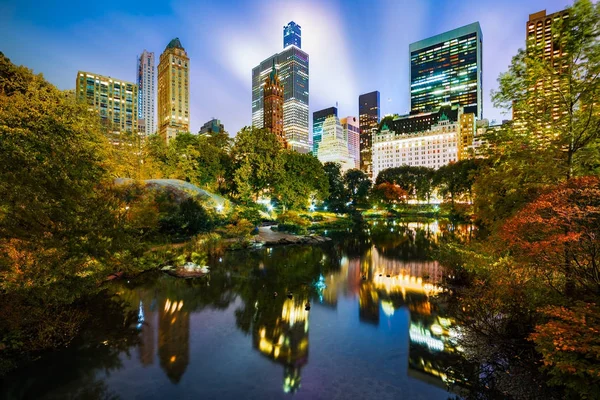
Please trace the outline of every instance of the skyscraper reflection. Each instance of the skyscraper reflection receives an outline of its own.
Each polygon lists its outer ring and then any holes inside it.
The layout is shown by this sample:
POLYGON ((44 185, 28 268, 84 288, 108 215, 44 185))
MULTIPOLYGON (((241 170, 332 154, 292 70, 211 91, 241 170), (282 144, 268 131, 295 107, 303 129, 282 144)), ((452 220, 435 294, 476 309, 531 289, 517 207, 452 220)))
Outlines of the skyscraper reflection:
POLYGON ((308 296, 298 295, 291 299, 287 298, 283 302, 277 301, 269 304, 261 310, 259 317, 253 327, 252 333, 253 337, 253 346, 261 353, 275 362, 282 364, 284 367, 283 392, 295 392, 300 388, 302 367, 308 362, 308 316, 309 312, 305 309, 305 305, 308 301, 308 296))
POLYGON ((165 372, 168 378, 174 383, 178 383, 183 375, 189 363, 189 342, 190 316, 188 311, 184 307, 184 301, 175 299, 166 298, 161 300, 158 312, 158 353, 161 367, 165 372))

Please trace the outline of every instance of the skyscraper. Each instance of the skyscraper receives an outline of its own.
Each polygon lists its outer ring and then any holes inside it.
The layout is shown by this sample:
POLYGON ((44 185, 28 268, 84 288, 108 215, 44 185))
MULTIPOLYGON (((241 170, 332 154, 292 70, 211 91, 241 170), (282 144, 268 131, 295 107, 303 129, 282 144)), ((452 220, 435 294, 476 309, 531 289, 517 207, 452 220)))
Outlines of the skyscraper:
POLYGON ((160 57, 158 68, 158 132, 167 142, 179 133, 185 132, 189 132, 190 128, 189 83, 189 58, 179 39, 175 38, 169 43, 160 57))
POLYGON ((411 112, 429 112, 436 109, 444 103, 463 106, 466 113, 474 113, 478 118, 482 118, 482 34, 479 22, 470 24, 411 44, 410 45, 410 78, 411 112))
POLYGON ((291 45, 301 48, 301 27, 294 22, 292 20, 288 25, 284 26, 283 45, 284 49, 291 45))
POLYGON ((137 133, 148 136, 156 132, 155 119, 155 60, 154 53, 144 50, 137 60, 137 74, 138 96, 137 100, 138 118, 141 122, 140 124, 144 128, 137 133))
POLYGON ((321 141, 322 135, 322 129, 323 123, 327 117, 332 116, 332 115, 337 117, 337 107, 330 107, 325 109, 313 112, 313 133, 312 137, 313 145, 313 155, 317 156, 318 152, 319 145, 321 141))
POLYGON ((358 119, 355 117, 349 116, 340 120, 343 130, 344 138, 347 142, 349 155, 354 161, 354 165, 352 168, 360 168, 360 128, 358 119))
POLYGON ((137 107, 138 91, 136 84, 106 76, 88 72, 78 71, 76 82, 76 98, 87 103, 91 109, 95 110, 99 115, 104 125, 112 132, 136 132, 138 113, 137 107))
POLYGON ((214 118, 204 123, 199 132, 200 135, 210 134, 225 133, 224 126, 219 119, 214 118))
POLYGON ((269 75, 266 79, 263 91, 263 95, 264 115, 263 113, 264 128, 275 134, 284 147, 287 147, 287 143, 284 135, 283 126, 283 116, 284 90, 278 76, 275 64, 275 60, 273 60, 271 73, 269 75))
POLYGON ((296 46, 291 44, 281 52, 266 59, 252 70, 252 126, 260 128, 264 127, 263 89, 267 76, 271 73, 273 61, 275 62, 279 77, 284 89, 283 120, 283 132, 289 147, 294 150, 304 153, 310 152, 309 141, 309 55, 296 46))
POLYGON ((322 140, 320 144, 317 156, 322 163, 331 162, 340 164, 342 172, 344 172, 354 167, 354 159, 350 157, 348 150, 348 143, 344 136, 344 131, 337 116, 331 115, 326 118, 323 124, 323 129, 322 140))
POLYGON ((367 93, 359 96, 359 114, 360 136, 360 169, 370 177, 372 177, 372 130, 378 127, 380 119, 380 95, 378 91, 367 93))
POLYGON ((533 14, 530 14, 526 29, 526 37, 527 41, 526 46, 528 50, 539 49, 543 58, 550 60, 560 60, 563 55, 563 51, 556 41, 556 37, 553 36, 552 27, 553 23, 558 20, 568 18, 568 10, 563 10, 552 14, 546 15, 546 9, 533 14))
MULTIPOLYGON (((545 62, 549 64, 555 69, 556 73, 552 79, 536 83, 535 87, 530 88, 535 95, 533 97, 538 110, 542 111, 547 108, 551 109, 551 114, 553 119, 558 119, 561 114, 560 105, 562 101, 555 99, 559 94, 560 78, 556 75, 564 70, 564 51, 560 44, 560 30, 553 29, 553 26, 560 21, 569 18, 568 10, 563 10, 552 14, 546 15, 546 9, 530 15, 526 25, 526 48, 528 53, 540 58, 545 62)), ((523 112, 521 108, 518 104, 513 104, 513 117, 517 128, 521 128, 523 121, 523 112)))

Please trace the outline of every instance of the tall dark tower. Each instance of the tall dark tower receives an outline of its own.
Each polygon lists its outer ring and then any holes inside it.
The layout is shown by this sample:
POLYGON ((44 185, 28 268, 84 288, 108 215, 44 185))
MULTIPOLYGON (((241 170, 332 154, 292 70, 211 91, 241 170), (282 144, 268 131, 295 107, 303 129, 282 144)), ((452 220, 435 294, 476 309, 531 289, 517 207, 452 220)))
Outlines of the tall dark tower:
POLYGON ((377 91, 359 95, 359 114, 360 136, 360 169, 372 178, 372 129, 377 128, 380 120, 380 93, 377 91))
POLYGON ((482 34, 480 24, 476 22, 411 44, 410 45, 410 91, 411 113, 432 112, 444 104, 458 105, 464 107, 464 113, 474 113, 478 119, 482 118, 483 97, 482 82, 482 34))
POLYGON ((293 45, 301 49, 301 27, 292 21, 282 29, 284 29, 283 45, 284 49, 289 46, 293 45))
POLYGON ((263 113, 264 128, 275 134, 284 146, 287 147, 287 143, 283 129, 283 114, 284 92, 284 88, 278 76, 275 64, 275 59, 273 59, 271 72, 265 82, 263 93, 264 115, 263 113))

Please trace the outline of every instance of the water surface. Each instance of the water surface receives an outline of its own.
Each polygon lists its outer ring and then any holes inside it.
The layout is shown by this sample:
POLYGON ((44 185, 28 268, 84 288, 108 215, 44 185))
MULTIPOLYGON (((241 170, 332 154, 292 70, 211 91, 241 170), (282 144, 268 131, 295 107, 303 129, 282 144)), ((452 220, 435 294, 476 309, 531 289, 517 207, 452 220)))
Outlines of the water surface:
POLYGON ((452 395, 446 387, 455 380, 452 367, 462 362, 452 337, 458 332, 447 306, 448 293, 443 287, 445 270, 431 257, 439 240, 450 237, 469 235, 470 229, 439 223, 410 223, 379 220, 371 222, 360 230, 332 234, 334 241, 318 247, 299 246, 230 252, 209 259, 210 273, 206 278, 183 281, 160 273, 147 273, 133 280, 117 282, 110 288, 121 304, 99 305, 94 326, 71 348, 50 355, 8 377, 3 384, 0 398, 64 399, 69 398, 114 399, 276 399, 293 397, 300 399, 446 399, 452 395))

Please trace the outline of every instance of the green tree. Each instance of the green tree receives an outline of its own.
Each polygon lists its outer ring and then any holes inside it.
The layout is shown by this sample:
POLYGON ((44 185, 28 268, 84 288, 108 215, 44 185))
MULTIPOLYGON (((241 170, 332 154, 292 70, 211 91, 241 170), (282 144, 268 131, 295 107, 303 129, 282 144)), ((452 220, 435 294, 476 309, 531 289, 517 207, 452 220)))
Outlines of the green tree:
POLYGON ((244 202, 255 200, 262 194, 271 195, 275 186, 281 178, 283 171, 283 159, 279 155, 283 149, 281 144, 275 135, 264 129, 245 127, 237 134, 231 153, 233 181, 235 185, 234 192, 244 202))
POLYGON ((348 191, 345 187, 341 172, 341 168, 339 164, 330 162, 326 162, 323 166, 329 185, 329 196, 326 200, 325 203, 329 210, 339 212, 344 212, 347 208, 346 204, 349 200, 350 196, 348 191))
POLYGON ((473 159, 466 159, 440 167, 435 173, 434 184, 437 188, 440 195, 444 198, 450 198, 452 206, 458 199, 466 199, 470 200, 472 197, 472 188, 475 174, 478 167, 478 161, 473 159))
POLYGON ((282 178, 275 184, 275 194, 280 204, 286 209, 306 209, 312 200, 324 200, 328 195, 329 183, 323 167, 319 160, 314 156, 307 154, 302 154, 295 151, 287 150, 279 154, 282 159, 283 171, 282 178))
POLYGON ((367 202, 368 195, 372 185, 372 183, 368 176, 362 171, 358 169, 353 169, 346 171, 343 177, 343 181, 346 188, 350 194, 351 198, 355 205, 368 203, 367 202))

